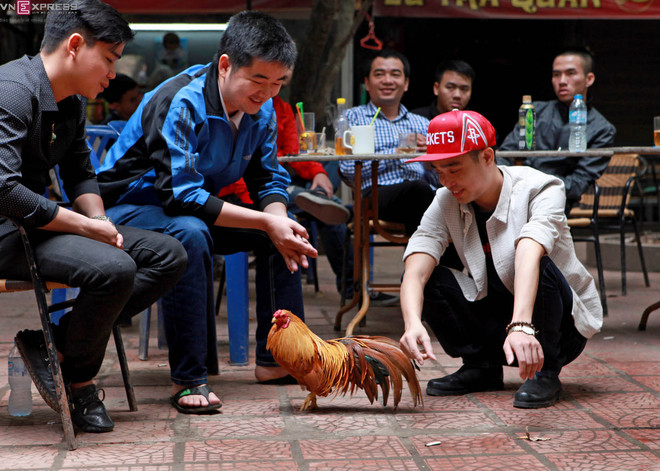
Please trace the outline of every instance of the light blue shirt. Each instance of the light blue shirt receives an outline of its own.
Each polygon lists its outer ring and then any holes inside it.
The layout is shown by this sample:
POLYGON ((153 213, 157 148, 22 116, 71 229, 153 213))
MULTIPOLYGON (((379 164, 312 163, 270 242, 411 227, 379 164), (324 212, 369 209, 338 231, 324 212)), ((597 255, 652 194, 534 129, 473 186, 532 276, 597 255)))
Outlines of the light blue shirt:
MULTIPOLYGON (((426 135, 429 123, 428 119, 410 112, 401 104, 398 115, 391 121, 380 112, 374 123, 375 147, 375 154, 394 154, 398 145, 398 132, 413 132, 426 135)), ((423 164, 419 162, 405 164, 405 159, 398 160, 386 160, 378 161, 378 185, 391 185, 408 181, 424 180, 425 169, 423 164)), ((377 111, 377 107, 370 101, 368 104, 350 108, 346 113, 349 126, 362 125, 369 125, 377 111)), ((355 161, 339 161, 340 170, 344 177, 353 180, 355 175, 355 161)), ((365 161, 362 167, 362 191, 371 187, 371 161, 365 161)))

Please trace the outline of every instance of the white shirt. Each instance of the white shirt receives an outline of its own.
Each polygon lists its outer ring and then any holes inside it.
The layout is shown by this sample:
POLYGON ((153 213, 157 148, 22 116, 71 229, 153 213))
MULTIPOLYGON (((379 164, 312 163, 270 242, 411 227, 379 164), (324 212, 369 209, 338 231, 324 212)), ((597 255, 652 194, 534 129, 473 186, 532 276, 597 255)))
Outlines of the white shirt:
MULTIPOLYGON (((486 224, 495 269, 506 288, 513 293, 515 249, 520 238, 531 238, 543 246, 547 254, 563 274, 573 292, 573 305, 572 312, 577 330, 588 339, 601 329, 603 320, 602 309, 593 278, 577 258, 564 212, 565 204, 565 193, 561 180, 528 167, 498 167, 503 173, 503 185, 497 206, 486 224)), ((451 269, 467 300, 472 301, 484 298, 487 294, 487 280, 486 259, 480 239, 472 205, 459 204, 446 188, 440 188, 437 192, 434 200, 425 213, 417 230, 410 239, 403 258, 417 252, 428 253, 438 262, 449 241, 453 241, 459 256, 466 268, 467 273, 451 269)))

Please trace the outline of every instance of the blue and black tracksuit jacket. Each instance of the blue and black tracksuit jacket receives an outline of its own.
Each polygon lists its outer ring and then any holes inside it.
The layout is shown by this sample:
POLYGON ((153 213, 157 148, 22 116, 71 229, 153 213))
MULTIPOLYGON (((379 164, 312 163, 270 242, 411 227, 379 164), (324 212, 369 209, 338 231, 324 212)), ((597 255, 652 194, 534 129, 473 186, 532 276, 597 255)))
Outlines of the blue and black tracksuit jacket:
POLYGON ((168 215, 194 215, 212 225, 219 215, 223 201, 216 196, 221 189, 243 177, 257 208, 261 209, 273 202, 288 203, 286 189, 290 181, 288 173, 277 161, 277 134, 276 117, 270 100, 254 115, 243 115, 235 140, 230 124, 223 111, 218 88, 217 66, 208 64, 193 66, 168 80, 146 95, 116 142, 108 152, 97 174, 102 196, 107 207, 123 204, 149 204, 162 206, 168 215))

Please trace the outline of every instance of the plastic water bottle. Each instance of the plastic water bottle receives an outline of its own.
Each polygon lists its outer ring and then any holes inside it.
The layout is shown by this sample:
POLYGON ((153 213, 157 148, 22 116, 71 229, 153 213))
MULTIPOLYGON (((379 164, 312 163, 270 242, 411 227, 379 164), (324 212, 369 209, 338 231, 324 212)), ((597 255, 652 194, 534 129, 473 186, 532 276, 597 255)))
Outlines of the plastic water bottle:
POLYGON ((31 414, 32 410, 31 378, 19 353, 15 343, 9 354, 8 361, 8 377, 10 388, 10 394, 8 404, 8 409, 11 416, 27 416, 31 414))
POLYGON ((574 152, 584 152, 587 148, 587 138, 586 134, 587 122, 587 108, 585 103, 581 94, 576 94, 569 110, 569 124, 570 128, 569 147, 569 151, 574 152))
POLYGON ((335 155, 346 155, 346 149, 343 143, 343 139, 344 131, 348 130, 348 121, 346 117, 346 102, 345 98, 337 98, 337 119, 335 125, 335 155))
POLYGON ((531 95, 523 95, 523 102, 519 110, 519 150, 535 150, 536 148, 535 136, 536 118, 536 113, 534 105, 532 103, 531 95))

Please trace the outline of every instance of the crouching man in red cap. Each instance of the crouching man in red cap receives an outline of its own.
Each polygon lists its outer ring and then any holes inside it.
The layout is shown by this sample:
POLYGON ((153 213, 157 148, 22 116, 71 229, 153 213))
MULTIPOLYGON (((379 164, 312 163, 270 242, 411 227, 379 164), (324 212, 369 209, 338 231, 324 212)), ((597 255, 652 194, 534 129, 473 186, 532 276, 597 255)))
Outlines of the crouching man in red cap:
POLYGON ((602 309, 593 279, 577 258, 564 214, 565 198, 564 185, 559 179, 528 167, 498 167, 495 163, 495 132, 490 122, 477 112, 453 110, 431 120, 427 135, 427 154, 409 161, 429 161, 436 171, 443 186, 425 213, 418 229, 411 238, 404 254, 405 266, 400 299, 406 329, 399 342, 409 357, 421 363, 426 359, 435 359, 429 336, 421 321, 426 321, 449 356, 462 358, 463 366, 453 374, 428 381, 427 395, 442 396, 503 389, 503 365, 518 366, 520 377, 525 381, 515 394, 513 405, 520 408, 537 408, 552 406, 559 398, 561 386, 558 376, 563 366, 574 360, 584 349, 587 339, 600 330, 602 323, 602 309), (466 270, 460 272, 437 264, 450 240, 454 244, 466 270))

